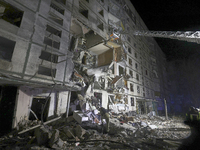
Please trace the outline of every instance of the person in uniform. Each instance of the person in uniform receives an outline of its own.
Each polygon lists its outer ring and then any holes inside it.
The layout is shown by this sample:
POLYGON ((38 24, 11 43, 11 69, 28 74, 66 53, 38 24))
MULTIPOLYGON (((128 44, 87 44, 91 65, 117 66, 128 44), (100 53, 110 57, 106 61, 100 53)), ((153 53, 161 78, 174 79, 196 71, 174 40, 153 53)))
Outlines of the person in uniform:
POLYGON ((106 131, 108 134, 109 130, 109 122, 110 116, 106 109, 102 107, 99 108, 99 109, 101 116, 101 121, 103 126, 103 119, 107 120, 106 121, 106 131))

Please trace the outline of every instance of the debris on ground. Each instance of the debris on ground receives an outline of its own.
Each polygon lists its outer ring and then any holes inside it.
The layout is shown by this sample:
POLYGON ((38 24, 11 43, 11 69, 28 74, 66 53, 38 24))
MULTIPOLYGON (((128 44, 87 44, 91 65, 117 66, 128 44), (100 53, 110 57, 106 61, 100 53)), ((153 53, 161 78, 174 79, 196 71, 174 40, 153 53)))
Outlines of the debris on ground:
POLYGON ((17 150, 22 148, 31 149, 70 149, 137 149, 177 149, 180 145, 182 140, 190 135, 190 128, 184 124, 182 120, 178 121, 176 119, 170 118, 167 120, 163 117, 154 116, 150 118, 146 115, 137 115, 133 113, 134 117, 126 114, 111 114, 110 125, 110 129, 108 133, 104 133, 100 124, 92 122, 91 120, 80 122, 73 116, 69 116, 67 119, 63 118, 60 119, 47 125, 42 125, 33 130, 28 131, 22 134, 15 133, 11 133, 0 138, 0 149, 15 149, 17 150))

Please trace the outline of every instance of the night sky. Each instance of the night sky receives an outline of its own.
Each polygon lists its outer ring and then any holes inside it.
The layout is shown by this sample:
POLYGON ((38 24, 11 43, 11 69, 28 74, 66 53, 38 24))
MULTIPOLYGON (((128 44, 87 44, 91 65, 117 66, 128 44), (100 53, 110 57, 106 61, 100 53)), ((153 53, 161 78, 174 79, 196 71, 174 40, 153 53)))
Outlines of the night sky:
MULTIPOLYGON (((149 30, 156 31, 200 31, 200 8, 199 1, 197 0, 140 0, 142 1, 136 0, 132 0, 132 3, 149 30)), ((182 41, 163 38, 155 38, 161 48, 166 55, 168 61, 179 59, 187 59, 191 54, 198 53, 200 52, 200 44, 193 43, 182 41)))

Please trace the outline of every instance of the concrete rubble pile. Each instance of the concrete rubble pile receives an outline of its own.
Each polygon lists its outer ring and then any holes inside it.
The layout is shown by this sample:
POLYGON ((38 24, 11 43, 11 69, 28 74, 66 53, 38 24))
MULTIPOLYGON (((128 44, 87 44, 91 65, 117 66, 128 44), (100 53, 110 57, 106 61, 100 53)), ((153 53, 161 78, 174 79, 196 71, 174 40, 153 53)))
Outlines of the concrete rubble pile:
POLYGON ((110 129, 108 133, 104 133, 102 126, 100 122, 93 122, 93 120, 89 120, 81 122, 77 122, 75 117, 72 115, 67 118, 62 118, 57 121, 51 123, 47 125, 43 125, 33 130, 28 131, 22 134, 18 134, 17 132, 13 132, 5 136, 0 138, 0 148, 5 149, 14 149, 18 150, 23 148, 28 149, 90 149, 138 149, 166 149, 167 147, 173 149, 177 149, 180 144, 180 140, 178 139, 183 139, 190 135, 190 131, 188 127, 184 125, 181 121, 177 122, 177 119, 171 119, 167 120, 163 117, 154 116, 150 118, 148 115, 138 115, 133 112, 128 113, 130 114, 118 114, 110 113, 110 121, 109 123, 110 129), (168 141, 171 140, 175 140, 179 141, 179 144, 174 144, 174 141, 168 141), (127 116, 131 114, 133 116, 127 116))

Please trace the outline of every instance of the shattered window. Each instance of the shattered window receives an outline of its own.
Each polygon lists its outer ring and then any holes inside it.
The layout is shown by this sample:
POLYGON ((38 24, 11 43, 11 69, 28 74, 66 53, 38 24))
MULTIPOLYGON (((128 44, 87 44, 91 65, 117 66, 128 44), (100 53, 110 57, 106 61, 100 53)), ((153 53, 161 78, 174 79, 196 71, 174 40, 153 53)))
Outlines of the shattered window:
POLYGON ((20 27, 20 26, 22 19, 23 15, 23 11, 20 10, 14 7, 7 3, 0 1, 0 19, 2 19, 18 27, 20 27))

